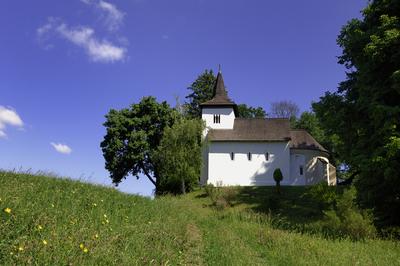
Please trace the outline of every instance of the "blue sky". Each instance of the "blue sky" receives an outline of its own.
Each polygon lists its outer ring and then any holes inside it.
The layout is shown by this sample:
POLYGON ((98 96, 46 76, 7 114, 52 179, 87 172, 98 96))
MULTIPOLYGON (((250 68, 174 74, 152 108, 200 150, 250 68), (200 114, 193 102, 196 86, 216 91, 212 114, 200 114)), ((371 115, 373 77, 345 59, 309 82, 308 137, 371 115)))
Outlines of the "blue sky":
MULTIPOLYGON (((297 103, 302 111, 309 110, 311 101, 317 100, 326 90, 334 90, 345 76, 343 67, 337 64, 337 57, 341 52, 336 43, 336 38, 341 28, 349 19, 360 16, 360 10, 367 4, 366 0, 305 1, 193 0, 73 0, 65 1, 43 0, 28 1, 16 0, 4 0, 0 13, 0 168, 9 169, 18 168, 51 171, 62 175, 107 185, 111 183, 104 165, 104 161, 99 145, 105 133, 103 126, 104 116, 111 108, 123 108, 147 95, 155 95, 159 101, 166 100, 173 105, 177 95, 182 101, 188 92, 186 87, 205 69, 217 70, 217 65, 221 64, 225 82, 231 98, 240 103, 264 107, 267 111, 271 103, 280 100, 290 100, 297 103)), ((144 178, 137 180, 131 177, 119 186, 122 191, 151 195, 152 185, 144 178)))

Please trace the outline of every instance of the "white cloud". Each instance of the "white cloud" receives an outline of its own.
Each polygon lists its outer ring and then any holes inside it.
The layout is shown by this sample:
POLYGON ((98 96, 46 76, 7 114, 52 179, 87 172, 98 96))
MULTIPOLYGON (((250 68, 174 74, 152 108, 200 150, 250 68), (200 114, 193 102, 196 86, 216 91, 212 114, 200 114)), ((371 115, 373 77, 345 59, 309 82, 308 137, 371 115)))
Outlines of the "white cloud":
POLYGON ((113 4, 109 2, 102 0, 97 1, 93 0, 79 0, 82 2, 88 5, 92 5, 98 9, 103 13, 102 19, 103 19, 106 26, 109 31, 115 31, 119 29, 123 22, 124 17, 125 13, 121 11, 113 4))
POLYGON ((72 151, 72 149, 68 146, 66 144, 56 143, 51 142, 50 144, 52 145, 57 152, 64 154, 70 154, 72 151))
POLYGON ((106 40, 100 40, 96 38, 94 29, 87 27, 82 26, 74 27, 70 27, 66 24, 61 22, 59 19, 49 18, 48 23, 42 26, 37 29, 37 35, 39 39, 43 38, 47 33, 53 32, 76 45, 83 48, 91 59, 96 62, 110 62, 121 61, 125 59, 126 55, 126 48, 119 46, 113 44, 106 40))
POLYGON ((0 106, 0 138, 4 138, 8 136, 5 132, 6 127, 8 126, 12 126, 20 128, 22 128, 24 124, 22 120, 15 110, 11 108, 0 106))
POLYGON ((110 31, 114 31, 118 29, 122 25, 125 14, 119 10, 118 10, 116 6, 108 2, 101 0, 100 0, 97 6, 106 13, 105 19, 105 23, 107 27, 110 31))

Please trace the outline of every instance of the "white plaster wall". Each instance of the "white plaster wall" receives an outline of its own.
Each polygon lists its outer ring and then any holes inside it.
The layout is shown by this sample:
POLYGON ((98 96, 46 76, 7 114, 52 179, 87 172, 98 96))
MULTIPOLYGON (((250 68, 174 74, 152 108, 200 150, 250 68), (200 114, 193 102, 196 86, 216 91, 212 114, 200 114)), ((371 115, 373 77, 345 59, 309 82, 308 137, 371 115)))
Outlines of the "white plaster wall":
POLYGON ((290 178, 290 150, 288 142, 210 142, 208 149, 208 178, 207 183, 215 185, 230 185, 251 186, 274 185, 273 172, 276 168, 280 168, 284 177, 281 185, 290 185, 292 182, 290 178), (252 152, 252 160, 248 161, 247 152, 252 152), (235 158, 231 161, 230 153, 235 152, 235 158), (269 154, 269 159, 267 162, 264 155, 267 151, 269 154))
POLYGON ((202 111, 202 118, 206 123, 206 127, 208 127, 214 129, 233 129, 235 116, 233 108, 203 108, 202 111), (214 124, 214 114, 219 114, 220 116, 220 123, 218 124, 214 124))
POLYGON ((302 185, 311 185, 316 184, 322 181, 328 182, 327 174, 328 170, 329 164, 324 166, 318 161, 318 157, 323 157, 327 159, 326 153, 315 150, 311 150, 293 149, 291 152, 291 177, 294 181, 298 176, 299 169, 298 168, 298 162, 292 158, 295 158, 295 155, 300 155, 304 157, 304 180, 302 185))

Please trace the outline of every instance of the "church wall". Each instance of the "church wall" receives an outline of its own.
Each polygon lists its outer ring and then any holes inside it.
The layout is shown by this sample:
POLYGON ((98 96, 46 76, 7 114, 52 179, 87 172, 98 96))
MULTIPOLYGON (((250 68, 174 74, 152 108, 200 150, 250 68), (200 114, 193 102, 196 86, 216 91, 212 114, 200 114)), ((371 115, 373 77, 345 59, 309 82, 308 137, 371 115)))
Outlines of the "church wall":
POLYGON ((215 129, 233 129, 234 122, 235 116, 233 108, 203 108, 202 111, 202 118, 206 123, 206 127, 209 127, 215 129), (220 123, 214 123, 214 114, 218 115, 219 113, 220 117, 220 123))
POLYGON ((209 151, 208 156, 208 183, 218 186, 234 185, 251 186, 274 185, 273 172, 276 168, 280 168, 284 177, 281 185, 286 185, 290 184, 290 151, 288 142, 211 142, 208 147, 209 151), (248 152, 251 152, 251 161, 248 160, 248 152), (234 152, 234 160, 231 160, 231 152, 234 152), (269 154, 268 162, 265 157, 267 151, 269 154))
POLYGON ((318 156, 327 159, 327 154, 323 152, 317 150, 293 149, 291 149, 291 180, 299 180, 299 166, 294 159, 296 155, 304 156, 304 174, 300 183, 299 181, 299 185, 311 185, 316 184, 323 181, 328 182, 327 176, 329 169, 329 164, 322 163, 321 160, 318 160, 318 156))

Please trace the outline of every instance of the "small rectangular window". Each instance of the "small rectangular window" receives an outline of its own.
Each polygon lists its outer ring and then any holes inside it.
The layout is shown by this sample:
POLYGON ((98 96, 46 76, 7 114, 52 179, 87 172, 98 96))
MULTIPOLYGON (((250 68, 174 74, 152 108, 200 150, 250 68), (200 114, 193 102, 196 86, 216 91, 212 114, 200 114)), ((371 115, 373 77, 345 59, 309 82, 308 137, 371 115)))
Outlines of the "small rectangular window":
POLYGON ((230 154, 231 160, 234 160, 235 156, 234 152, 231 152, 230 154))
POLYGON ((268 161, 269 159, 269 154, 267 151, 265 154, 265 160, 268 161))
POLYGON ((300 175, 303 175, 303 166, 301 166, 300 165, 299 170, 300 175))
POLYGON ((250 152, 246 155, 248 156, 248 160, 251 161, 252 159, 252 154, 250 152))
POLYGON ((218 114, 214 114, 213 119, 214 124, 219 124, 220 122, 220 115, 218 114))

